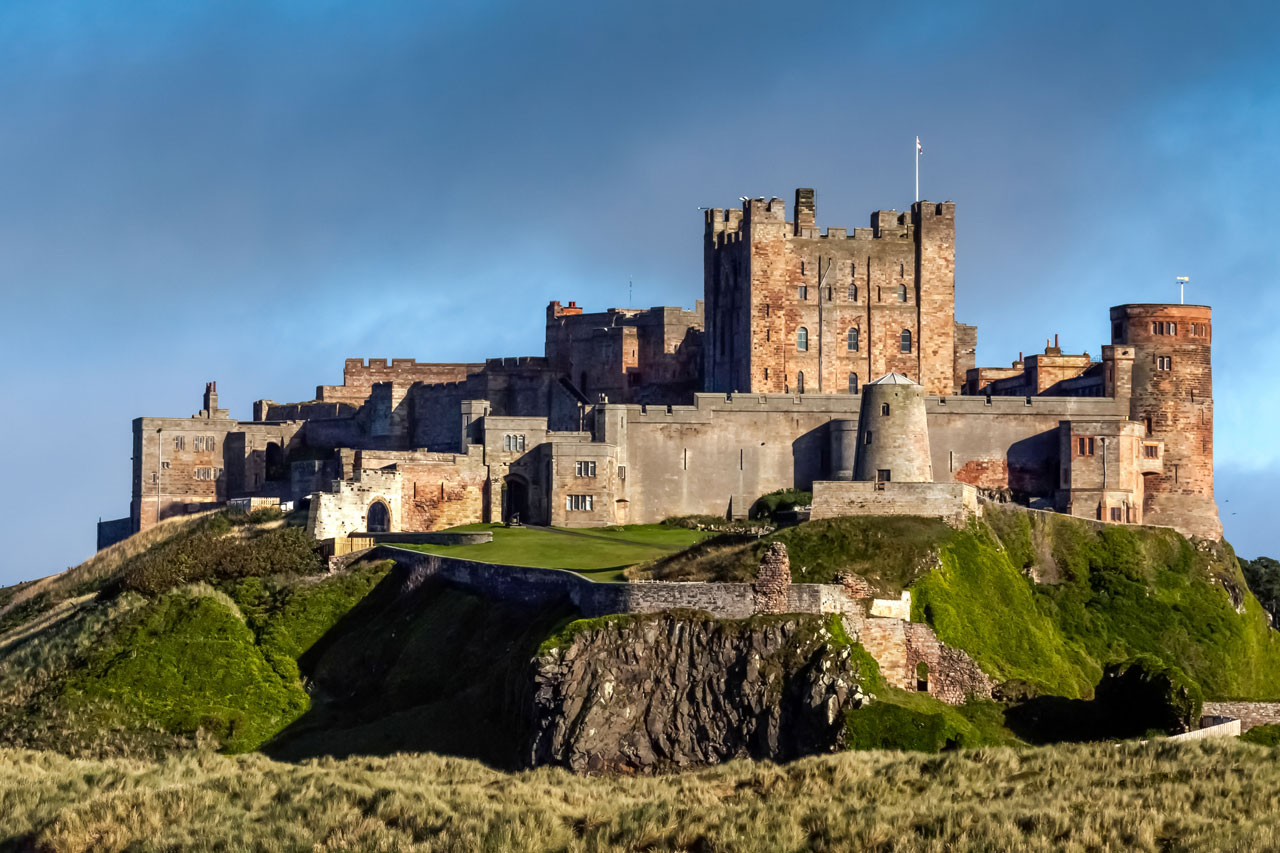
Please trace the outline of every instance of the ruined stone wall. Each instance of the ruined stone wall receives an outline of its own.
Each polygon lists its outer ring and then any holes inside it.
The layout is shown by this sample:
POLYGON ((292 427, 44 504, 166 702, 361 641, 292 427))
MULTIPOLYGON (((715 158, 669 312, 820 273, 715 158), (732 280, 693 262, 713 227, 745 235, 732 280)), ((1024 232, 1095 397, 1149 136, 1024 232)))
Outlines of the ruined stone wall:
POLYGON ((488 470, 482 461, 482 456, 479 452, 468 455, 454 455, 440 454, 441 459, 398 463, 397 468, 402 476, 402 514, 399 531, 427 532, 486 521, 486 493, 488 486, 488 470))
POLYGON ((400 471, 394 470, 386 471, 358 470, 354 479, 335 481, 331 486, 333 490, 314 493, 310 504, 307 527, 308 533, 317 540, 344 537, 367 530, 368 513, 374 503, 381 502, 387 506, 390 519, 390 531, 402 530, 402 498, 403 490, 400 471))

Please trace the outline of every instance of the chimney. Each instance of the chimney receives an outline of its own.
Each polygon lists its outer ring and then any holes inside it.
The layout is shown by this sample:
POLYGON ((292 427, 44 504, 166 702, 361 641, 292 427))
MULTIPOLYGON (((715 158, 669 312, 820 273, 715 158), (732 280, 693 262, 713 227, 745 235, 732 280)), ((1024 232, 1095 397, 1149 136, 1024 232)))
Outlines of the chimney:
POLYGON ((807 229, 814 229, 816 225, 816 219, 814 193, 813 188, 797 188, 795 192, 794 217, 794 234, 801 237, 807 229))
POLYGON ((211 414, 218 408, 218 401, 216 385, 216 381, 212 382, 207 382, 203 400, 204 404, 203 407, 205 411, 211 414))

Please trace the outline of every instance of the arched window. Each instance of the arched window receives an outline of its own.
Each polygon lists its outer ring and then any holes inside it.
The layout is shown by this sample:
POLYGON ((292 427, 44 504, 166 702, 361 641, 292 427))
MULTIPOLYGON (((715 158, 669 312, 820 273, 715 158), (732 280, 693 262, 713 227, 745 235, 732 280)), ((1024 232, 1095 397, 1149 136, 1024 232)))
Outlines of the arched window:
POLYGON ((849 391, 850 394, 858 394, 860 390, 860 386, 858 380, 858 376, 856 372, 851 372, 848 379, 849 391))
POLYGON ((859 329, 856 327, 851 327, 848 332, 848 350, 853 351, 857 351, 859 348, 859 329))
POLYGON ((900 284, 898 287, 898 298, 899 302, 904 302, 904 303, 908 301, 907 288, 905 284, 900 284))
POLYGON ((800 327, 797 332, 797 351, 808 351, 808 332, 806 327, 800 327))
POLYGON ((858 299, 858 285, 850 283, 848 291, 848 297, 850 301, 856 302, 858 299))
POLYGON ((900 352, 909 353, 912 351, 912 332, 908 329, 904 329, 901 334, 900 339, 900 352))
POLYGON ((805 380, 803 370, 797 373, 797 381, 796 385, 797 389, 797 393, 801 394, 805 393, 805 380))
POLYGON ((886 402, 882 403, 881 410, 882 416, 888 416, 890 413, 890 404, 886 402))

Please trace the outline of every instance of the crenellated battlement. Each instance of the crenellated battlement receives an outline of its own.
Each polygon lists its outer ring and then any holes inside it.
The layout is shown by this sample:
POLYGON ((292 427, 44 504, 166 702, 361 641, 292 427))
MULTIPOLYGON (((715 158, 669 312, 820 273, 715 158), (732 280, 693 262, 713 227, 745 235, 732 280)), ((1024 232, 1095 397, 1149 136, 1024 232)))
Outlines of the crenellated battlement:
POLYGON ((871 213, 869 226, 852 228, 828 226, 824 232, 816 224, 816 213, 812 190, 802 189, 797 191, 796 213, 792 220, 786 219, 786 202, 776 197, 766 200, 762 198, 744 200, 742 209, 726 208, 709 208, 704 210, 705 237, 712 248, 719 249, 741 241, 753 223, 783 224, 786 236, 799 239, 908 241, 914 239, 916 228, 933 222, 954 227, 955 206, 954 202, 916 202, 909 211, 878 210, 871 213))

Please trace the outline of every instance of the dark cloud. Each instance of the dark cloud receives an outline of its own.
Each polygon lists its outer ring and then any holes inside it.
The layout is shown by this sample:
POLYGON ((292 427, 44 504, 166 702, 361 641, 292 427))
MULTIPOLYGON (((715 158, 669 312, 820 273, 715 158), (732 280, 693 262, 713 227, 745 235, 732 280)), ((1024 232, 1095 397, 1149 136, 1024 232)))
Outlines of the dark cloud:
MULTIPOLYGON (((131 417, 194 412, 203 380, 218 378, 225 402, 244 417, 253 398, 305 399, 317 383, 337 382, 346 355, 463 359, 541 352, 541 310, 552 297, 598 307, 626 303, 632 279, 635 305, 692 304, 701 289, 700 205, 733 205, 737 197, 817 187, 820 224, 863 225, 872 209, 910 204, 912 137, 925 140, 921 190, 959 203, 958 316, 980 325, 980 361, 1002 364, 1056 332, 1068 348, 1098 353, 1111 302, 1173 299, 1173 276, 1192 275, 1194 298, 1215 304, 1219 457, 1247 480, 1280 463, 1267 439, 1275 394, 1259 400, 1257 377, 1276 372, 1273 280, 1280 261, 1269 209, 1280 181, 1273 152, 1280 141, 1276 13, 1269 4, 1235 5, 1229 15, 1200 4, 830 4, 783 10, 778 4, 397 2, 137 3, 123 7, 70 0, 15 0, 0 7, 0 281, 6 300, 3 443, 11 450, 3 519, 19 541, 0 583, 56 569, 90 552, 93 519, 127 510, 131 417)), ((1229 537, 1263 534, 1226 515, 1229 537)))

